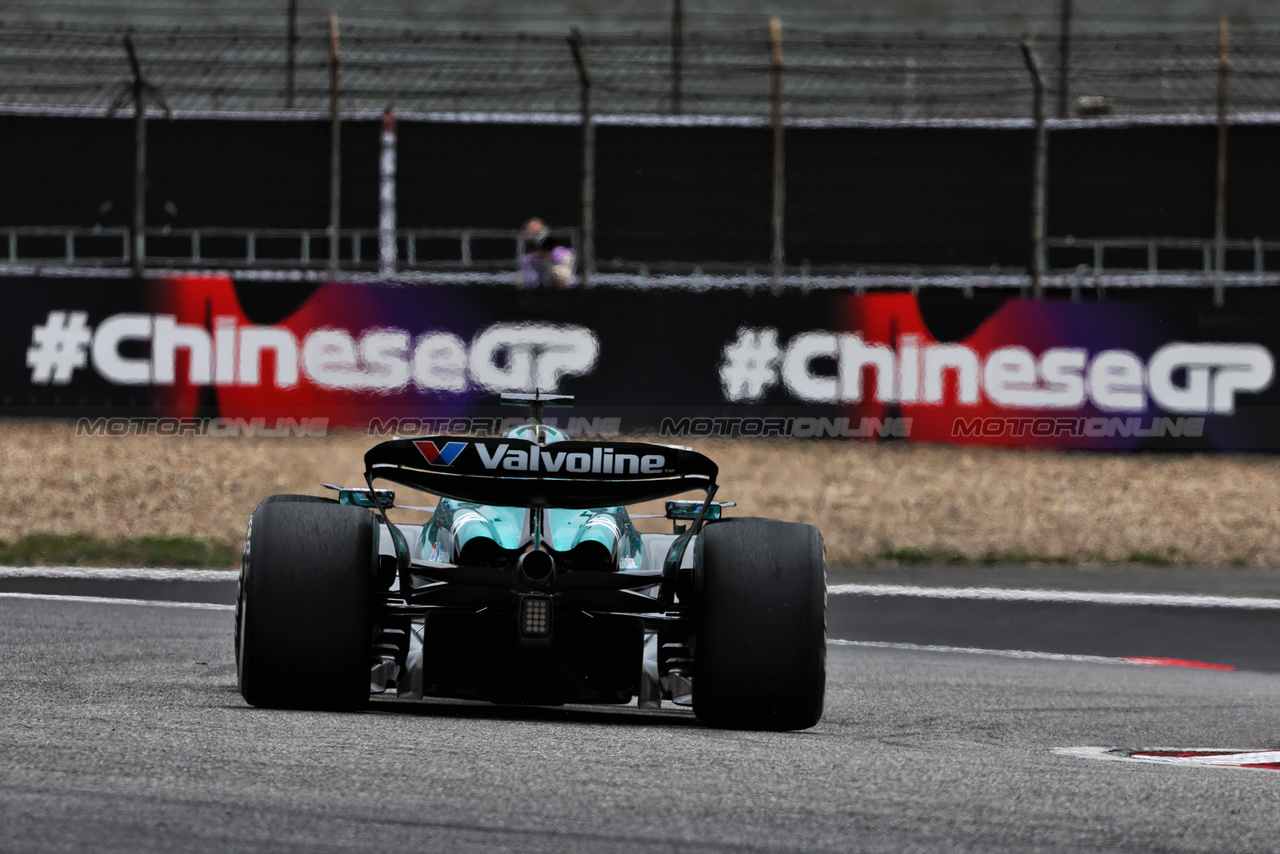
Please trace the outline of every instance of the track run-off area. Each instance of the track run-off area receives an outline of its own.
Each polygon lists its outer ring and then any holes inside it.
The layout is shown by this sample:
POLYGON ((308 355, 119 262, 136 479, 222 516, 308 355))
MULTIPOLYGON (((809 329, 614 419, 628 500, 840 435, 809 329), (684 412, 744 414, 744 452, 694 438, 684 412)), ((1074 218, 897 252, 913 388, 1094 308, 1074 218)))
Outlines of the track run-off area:
POLYGON ((232 643, 235 573, 226 570, 0 569, 0 851, 354 851, 402 849, 441 851, 1263 851, 1277 848, 1280 738, 1280 574, 1270 570, 889 567, 833 571, 829 591, 828 691, 824 719, 810 731, 778 734, 707 730, 682 708, 512 707, 460 702, 375 699, 363 714, 266 711, 246 706, 236 688, 232 643))

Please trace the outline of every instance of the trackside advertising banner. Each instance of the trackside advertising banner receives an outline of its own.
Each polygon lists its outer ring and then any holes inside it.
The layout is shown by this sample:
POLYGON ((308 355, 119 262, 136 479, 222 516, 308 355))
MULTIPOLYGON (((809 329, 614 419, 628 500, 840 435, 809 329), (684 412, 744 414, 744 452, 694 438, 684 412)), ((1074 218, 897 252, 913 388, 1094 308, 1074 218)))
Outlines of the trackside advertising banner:
POLYGON ((705 436, 774 436, 1122 450, 1159 449, 1273 450, 1280 448, 1279 317, 1265 312, 1212 310, 1202 303, 1036 301, 953 294, 784 294, 655 290, 522 291, 507 287, 238 282, 223 276, 177 276, 153 281, 37 279, 11 282, 0 348, 0 415, 76 418, 91 432, 211 432, 310 435, 341 427, 404 435, 500 431, 520 412, 495 405, 498 392, 542 390, 576 395, 575 406, 547 413, 578 437, 654 432, 671 440, 705 436))

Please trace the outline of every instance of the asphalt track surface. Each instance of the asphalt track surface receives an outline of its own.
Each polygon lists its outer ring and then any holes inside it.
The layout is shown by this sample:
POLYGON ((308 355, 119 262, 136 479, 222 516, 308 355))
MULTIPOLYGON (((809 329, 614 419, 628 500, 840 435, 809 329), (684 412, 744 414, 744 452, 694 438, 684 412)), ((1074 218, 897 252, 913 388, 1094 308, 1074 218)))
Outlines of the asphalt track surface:
POLYGON ((501 707, 483 704, 376 700, 365 714, 264 711, 245 706, 236 689, 231 640, 233 583, 177 575, 170 579, 0 576, 0 846, 5 851, 996 851, 1272 851, 1280 849, 1280 774, 1261 770, 1106 762, 1054 752, 1062 747, 1274 749, 1280 742, 1280 574, 1264 571, 1039 571, 1032 586, 1023 572, 940 569, 848 573, 832 579, 827 709, 819 726, 801 733, 767 734, 703 730, 685 710, 501 707), (1123 663, 1152 658, 1212 664, 1233 670, 1123 663))

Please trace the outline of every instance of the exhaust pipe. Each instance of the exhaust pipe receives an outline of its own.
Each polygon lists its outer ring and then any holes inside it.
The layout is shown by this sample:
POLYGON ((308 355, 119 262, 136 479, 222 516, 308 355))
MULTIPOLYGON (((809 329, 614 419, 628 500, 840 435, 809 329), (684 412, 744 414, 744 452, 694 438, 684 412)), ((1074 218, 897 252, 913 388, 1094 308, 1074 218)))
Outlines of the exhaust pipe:
POLYGON ((555 563, 553 557, 545 551, 539 550, 531 550, 520 556, 517 562, 517 575, 522 585, 530 589, 541 590, 549 587, 555 575, 555 563))

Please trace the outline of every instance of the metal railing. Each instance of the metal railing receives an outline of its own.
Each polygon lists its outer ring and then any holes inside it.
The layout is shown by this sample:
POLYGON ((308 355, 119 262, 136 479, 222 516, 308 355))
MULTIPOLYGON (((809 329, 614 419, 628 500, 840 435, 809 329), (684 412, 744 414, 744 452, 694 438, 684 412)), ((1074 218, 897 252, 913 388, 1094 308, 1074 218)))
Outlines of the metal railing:
MULTIPOLYGON (((339 229, 337 259, 329 258, 330 229, 156 228, 145 229, 143 245, 146 267, 182 269, 252 269, 384 271, 381 251, 382 233, 376 229, 339 229)), ((524 237, 519 230, 422 228, 393 231, 396 248, 393 271, 468 270, 516 270, 524 253, 524 237)), ((7 248, 0 266, 19 267, 130 267, 129 229, 122 227, 59 227, 29 226, 3 228, 7 248)), ((554 229, 551 236, 577 250, 577 229, 554 229)))
MULTIPOLYGON (((1197 271, 1207 274, 1215 274, 1215 255, 1218 244, 1215 240, 1195 238, 1068 238, 1050 238, 1045 241, 1050 253, 1050 267, 1054 269, 1074 269, 1084 264, 1093 275, 1140 271, 1148 273, 1197 271), (1122 261, 1108 265, 1106 259, 1108 251, 1113 258, 1123 252, 1122 261), (1078 253, 1076 263, 1063 263, 1070 252, 1078 253), (1175 260, 1170 262, 1171 253, 1175 260)), ((1280 257, 1274 257, 1272 266, 1268 268, 1268 253, 1280 253, 1280 241, 1253 239, 1225 239, 1221 245, 1228 263, 1224 273, 1250 272, 1258 275, 1280 271, 1280 257)))
MULTIPOLYGON (((459 281, 508 281, 525 251, 519 230, 483 229, 396 229, 396 262, 388 269, 381 261, 381 233, 376 229, 340 229, 338 259, 330 264, 328 229, 156 228, 145 230, 146 267, 150 270, 215 270, 239 273, 321 276, 338 272, 366 282, 385 277, 425 283, 459 281)), ((1061 289, 1168 286, 1183 287, 1280 285, 1280 240, 1230 239, 1222 242, 1225 270, 1215 270, 1216 242, 1208 238, 1074 238, 1049 238, 1045 287, 1061 289)), ((85 274, 96 269, 129 275, 129 229, 121 227, 27 227, 0 228, 0 274, 21 274, 58 268, 85 274)), ((976 267, 911 265, 803 265, 786 267, 780 285, 801 287, 908 288, 927 286, 1026 289, 1029 275, 1024 267, 976 267)), ((767 263, 637 262, 615 259, 599 263, 600 284, 623 282, 647 286, 770 288, 771 278, 767 263)), ((552 235, 576 250, 579 237, 575 229, 556 229, 552 235)))

